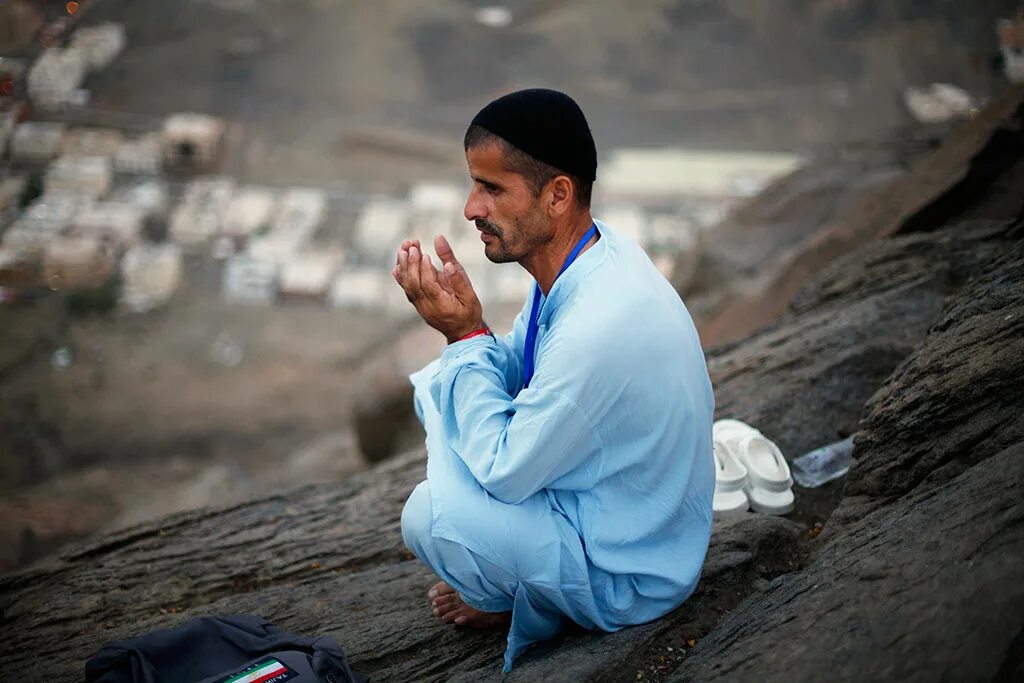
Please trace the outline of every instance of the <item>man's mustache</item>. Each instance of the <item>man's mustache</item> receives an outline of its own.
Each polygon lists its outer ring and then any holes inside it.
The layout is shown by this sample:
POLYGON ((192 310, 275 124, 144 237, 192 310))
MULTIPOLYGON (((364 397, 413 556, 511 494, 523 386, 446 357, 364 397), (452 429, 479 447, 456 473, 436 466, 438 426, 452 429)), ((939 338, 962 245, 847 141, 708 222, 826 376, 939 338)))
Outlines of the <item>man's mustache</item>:
POLYGON ((477 228, 479 230, 500 238, 501 236, 501 230, 494 224, 489 221, 482 219, 478 219, 474 221, 477 228))

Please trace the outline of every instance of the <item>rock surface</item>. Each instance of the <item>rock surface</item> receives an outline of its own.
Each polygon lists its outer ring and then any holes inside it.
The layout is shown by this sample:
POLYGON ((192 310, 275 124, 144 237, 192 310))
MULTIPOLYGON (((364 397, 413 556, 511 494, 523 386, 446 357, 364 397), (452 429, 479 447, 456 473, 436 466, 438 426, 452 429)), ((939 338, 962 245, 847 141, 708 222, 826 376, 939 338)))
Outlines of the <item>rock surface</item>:
MULTIPOLYGON (((336 487, 309 487, 285 496, 225 509, 185 513, 113 534, 65 554, 58 562, 0 581, 4 666, 31 667, 38 680, 70 680, 80 675, 86 658, 104 642, 171 625, 199 614, 256 612, 295 632, 333 634, 344 646, 356 668, 380 681, 498 678, 504 634, 468 632, 445 627, 432 617, 425 595, 433 581, 430 573, 404 549, 398 527, 404 500, 424 475, 424 455, 415 451, 336 487)), ((717 617, 719 607, 737 604, 755 578, 793 570, 799 533, 794 522, 752 515, 717 529, 700 594, 670 618, 607 637, 590 634, 568 636, 573 645, 549 657, 534 655, 513 674, 516 681, 574 673, 562 681, 586 678, 610 667, 621 674, 642 657, 653 641, 677 630, 682 638, 698 633, 717 617), (592 657, 579 658, 580 651, 592 651, 592 657)))
POLYGON ((1024 397, 1020 382, 1024 372, 1024 237, 1017 229, 1017 242, 961 290, 918 350, 901 365, 872 400, 855 443, 856 463, 849 474, 846 495, 812 550, 813 559, 803 571, 784 576, 726 617, 670 680, 776 681, 817 679, 825 671, 831 680, 1019 680, 1024 671, 1024 561, 1024 397))
MULTIPOLYGON (((920 234, 874 242, 848 257, 839 260, 811 280, 792 302, 788 316, 740 343, 711 351, 708 366, 716 390, 716 418, 734 417, 757 426, 790 458, 855 433, 864 405, 896 367, 926 338, 929 328, 939 320, 946 300, 965 280, 1015 243, 1006 224, 977 223, 959 225, 930 234, 920 234)), ((842 493, 842 481, 812 490, 798 489, 796 517, 809 523, 825 519, 842 493)))
POLYGON ((737 243, 754 245, 753 254, 764 239, 755 237, 762 232, 784 236, 797 224, 793 237, 775 240, 782 248, 759 250, 770 256, 721 273, 712 272, 696 278, 722 283, 693 302, 700 321, 701 336, 706 348, 742 338, 785 315, 789 301, 809 278, 837 258, 879 237, 945 226, 950 220, 969 217, 1010 218, 1020 209, 1012 187, 1020 188, 1021 158, 1024 147, 1024 86, 1010 89, 967 124, 956 130, 931 154, 909 155, 913 162, 902 174, 891 164, 867 164, 863 178, 853 177, 841 193, 828 186, 828 172, 843 169, 849 175, 853 164, 823 167, 825 179, 788 178, 775 186, 784 198, 792 191, 787 185, 801 180, 814 190, 808 197, 799 194, 774 212, 786 219, 777 226, 769 199, 757 198, 735 217, 737 225, 725 225, 710 236, 707 248, 714 252, 714 239, 720 242, 717 252, 735 249, 737 243), (833 199, 840 208, 835 214, 823 207, 833 199), (886 182, 880 181, 888 173, 893 177, 886 182), (985 211, 970 211, 982 205, 985 211))

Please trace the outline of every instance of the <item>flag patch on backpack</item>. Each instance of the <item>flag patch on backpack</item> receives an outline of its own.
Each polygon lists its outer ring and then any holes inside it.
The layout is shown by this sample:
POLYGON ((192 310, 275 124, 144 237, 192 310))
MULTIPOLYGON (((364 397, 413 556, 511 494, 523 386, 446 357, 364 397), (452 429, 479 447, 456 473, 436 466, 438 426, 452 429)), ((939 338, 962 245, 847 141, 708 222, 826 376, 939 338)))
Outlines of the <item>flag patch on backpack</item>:
POLYGON ((297 675, 295 671, 289 668, 276 659, 269 658, 241 672, 223 679, 223 683, 278 683, 289 679, 297 675))

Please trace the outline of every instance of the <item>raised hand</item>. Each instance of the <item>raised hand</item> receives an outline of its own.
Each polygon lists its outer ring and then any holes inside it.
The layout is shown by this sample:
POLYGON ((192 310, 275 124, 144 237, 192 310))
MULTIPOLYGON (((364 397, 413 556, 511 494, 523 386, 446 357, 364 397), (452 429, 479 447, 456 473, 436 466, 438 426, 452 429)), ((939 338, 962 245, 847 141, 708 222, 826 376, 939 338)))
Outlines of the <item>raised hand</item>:
POLYGON ((462 265, 457 260, 446 238, 439 236, 435 241, 435 249, 441 262, 441 270, 436 269, 429 255, 423 253, 418 240, 405 240, 397 251, 396 266, 393 271, 393 275, 425 322, 441 332, 451 342, 477 329, 484 328, 481 304, 462 265))

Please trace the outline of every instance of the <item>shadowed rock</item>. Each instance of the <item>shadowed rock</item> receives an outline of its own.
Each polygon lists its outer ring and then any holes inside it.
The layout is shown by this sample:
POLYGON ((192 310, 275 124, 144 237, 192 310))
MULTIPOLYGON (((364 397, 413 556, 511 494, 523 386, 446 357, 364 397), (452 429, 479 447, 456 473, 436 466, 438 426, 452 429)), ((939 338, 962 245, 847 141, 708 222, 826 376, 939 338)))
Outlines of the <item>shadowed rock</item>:
POLYGON ((825 671, 832 680, 1017 680, 1024 671, 1020 635, 1024 630, 1024 398, 1019 386, 1024 369, 1024 251, 1019 229, 1015 241, 952 300, 924 344, 896 371, 871 402, 856 442, 856 463, 850 472, 846 497, 831 518, 806 569, 777 579, 766 592, 753 596, 722 621, 670 680, 777 681, 820 679, 825 671))
MULTIPOLYGON (((716 391, 716 418, 736 417, 756 426, 778 444, 788 459, 854 433, 866 402, 883 383, 888 375, 926 338, 929 328, 939 320, 946 298, 956 292, 965 280, 1014 244, 1007 223, 971 223, 926 234, 877 241, 831 265, 809 282, 792 301, 789 314, 781 321, 739 343, 712 351, 708 364, 716 391)), ((811 523, 825 519, 842 495, 843 483, 839 480, 813 490, 798 488, 795 518, 811 523)))

